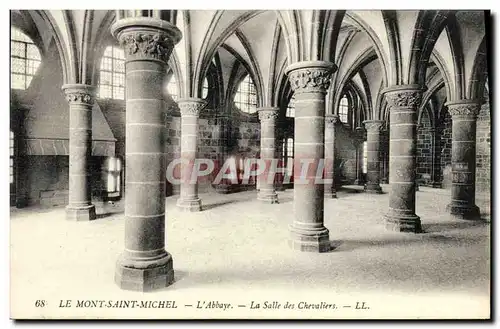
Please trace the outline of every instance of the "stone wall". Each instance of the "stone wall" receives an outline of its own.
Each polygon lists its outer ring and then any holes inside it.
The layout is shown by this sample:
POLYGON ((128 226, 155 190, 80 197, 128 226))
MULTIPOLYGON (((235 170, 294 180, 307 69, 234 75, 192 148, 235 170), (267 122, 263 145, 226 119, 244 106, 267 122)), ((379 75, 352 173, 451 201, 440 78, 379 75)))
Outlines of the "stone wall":
POLYGON ((444 188, 451 188, 451 158, 452 136, 452 120, 447 109, 443 109, 444 113, 444 119, 443 119, 439 130, 440 132, 440 146, 438 149, 440 150, 440 154, 442 186, 444 188))
POLYGON ((487 103, 482 106, 477 119, 476 146, 476 191, 490 191, 491 187, 491 132, 490 109, 489 103, 487 103))
POLYGON ((421 120, 418 131, 417 136, 417 178, 423 178, 431 174, 432 168, 432 137, 433 133, 431 131, 432 125, 427 115, 424 115, 421 120))
POLYGON ((343 124, 339 124, 335 126, 335 162, 336 170, 340 165, 340 170, 335 171, 336 181, 340 180, 345 184, 352 184, 356 179, 356 155, 357 157, 356 144, 354 134, 349 127, 343 124))

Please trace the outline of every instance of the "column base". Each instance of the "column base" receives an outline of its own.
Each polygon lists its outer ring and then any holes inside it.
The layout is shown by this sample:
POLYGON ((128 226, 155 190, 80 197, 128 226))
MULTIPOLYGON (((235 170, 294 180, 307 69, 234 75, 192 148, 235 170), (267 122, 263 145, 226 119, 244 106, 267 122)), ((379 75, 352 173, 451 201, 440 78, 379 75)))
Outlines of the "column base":
POLYGON ((366 184, 364 188, 364 192, 366 193, 377 194, 382 194, 383 192, 381 186, 377 184, 366 184))
POLYGON ((165 256, 159 259, 155 259, 154 261, 139 261, 129 260, 121 256, 117 263, 115 274, 115 282, 121 289, 126 290, 138 291, 145 292, 160 289, 168 286, 172 284, 174 280, 173 260, 171 255, 167 252, 166 252, 165 256))
POLYGON ((313 252, 317 253, 328 252, 333 249, 329 240, 329 230, 325 227, 311 229, 299 228, 292 224, 289 229, 290 229, 290 234, 289 245, 292 249, 304 252, 313 252))
POLYGON ((67 220, 76 221, 90 221, 96 219, 96 214, 95 207, 93 204, 86 206, 76 206, 70 205, 66 206, 66 218, 67 220))
POLYGON ((198 198, 199 199, 189 200, 177 199, 177 207, 180 209, 184 211, 191 212, 198 212, 202 210, 201 200, 198 198))
POLYGON ((469 220, 478 220, 481 218, 480 215, 480 208, 475 205, 468 205, 449 203, 451 204, 447 205, 446 210, 453 216, 460 219, 469 220))
POLYGON ((260 190, 257 195, 257 199, 260 201, 271 204, 278 204, 279 202, 277 194, 273 191, 274 192, 260 190))
POLYGON ((389 182, 387 178, 382 178, 380 181, 381 184, 388 184, 389 182))
POLYGON ((384 216, 385 224, 385 228, 390 231, 404 232, 415 233, 422 233, 422 229, 421 224, 420 217, 414 214, 402 214, 391 212, 384 216))

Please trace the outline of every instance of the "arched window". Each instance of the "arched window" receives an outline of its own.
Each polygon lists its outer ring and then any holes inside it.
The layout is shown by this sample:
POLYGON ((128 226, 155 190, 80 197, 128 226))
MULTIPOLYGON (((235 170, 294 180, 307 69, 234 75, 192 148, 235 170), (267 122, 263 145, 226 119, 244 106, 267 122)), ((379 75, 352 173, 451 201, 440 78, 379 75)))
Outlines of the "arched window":
POLYGON ((235 95, 234 100, 235 105, 243 112, 251 114, 257 112, 257 99, 256 88, 254 83, 251 77, 247 74, 243 80, 240 83, 235 95))
POLYGON ((12 26, 11 31, 11 88, 24 90, 28 88, 41 62, 41 56, 37 47, 30 38, 18 29, 13 27, 12 26))
POLYGON ((204 99, 208 96, 209 86, 207 78, 205 77, 203 84, 202 91, 202 98, 204 99))
POLYGON ((348 113, 349 105, 348 98, 345 96, 344 95, 340 101, 338 112, 339 117, 341 122, 346 123, 348 123, 348 113))
POLYGON ((125 99, 125 58, 123 49, 113 46, 108 46, 105 50, 104 54, 101 60, 100 69, 100 73, 98 85, 98 98, 125 99))
POLYGON ((292 96, 288 104, 286 112, 286 117, 294 118, 295 114, 295 98, 296 97, 292 96))
POLYGON ((175 75, 173 73, 168 84, 167 85, 167 91, 170 96, 171 96, 173 100, 177 101, 179 95, 178 94, 178 87, 175 75))

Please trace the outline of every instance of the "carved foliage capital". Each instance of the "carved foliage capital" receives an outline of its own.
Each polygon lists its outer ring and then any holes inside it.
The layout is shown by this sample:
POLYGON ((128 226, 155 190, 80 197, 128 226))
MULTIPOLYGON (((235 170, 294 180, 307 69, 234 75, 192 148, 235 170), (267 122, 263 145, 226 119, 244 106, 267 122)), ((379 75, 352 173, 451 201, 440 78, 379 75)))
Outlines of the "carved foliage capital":
POLYGON ((364 124, 366 129, 368 133, 377 133, 383 131, 384 127, 384 121, 365 121, 364 124))
POLYGON ((465 117, 476 118, 479 112, 479 108, 478 104, 471 103, 469 104, 458 104, 448 105, 448 109, 449 113, 452 117, 458 117, 456 116, 465 117))
POLYGON ((182 99, 178 101, 178 105, 181 113, 181 116, 199 116, 201 110, 202 110, 207 106, 206 102, 202 100, 190 99, 182 99))
POLYGON ((200 101, 179 101, 178 103, 181 114, 181 116, 199 116, 201 110, 202 110, 207 106, 206 102, 200 101))
POLYGON ((330 86, 332 71, 325 68, 315 67, 313 68, 298 69, 293 71, 289 73, 289 79, 291 86, 292 91, 300 93, 305 92, 326 92, 330 86))
POLYGON ((122 33, 119 38, 120 43, 124 48, 127 59, 137 59, 141 58, 161 60, 162 61, 167 62, 174 47, 175 43, 166 33, 143 31, 133 31, 122 33))
POLYGON ((416 108, 421 105, 422 96, 422 92, 415 90, 409 90, 407 91, 402 91, 387 93, 386 96, 387 101, 390 108, 397 107, 401 107, 416 108))
POLYGON ((275 120, 277 117, 278 119, 278 111, 276 110, 266 109, 268 110, 259 110, 258 112, 259 120, 262 121, 266 121, 275 120))
POLYGON ((70 105, 72 104, 76 104, 93 105, 94 100, 94 96, 92 92, 89 90, 84 89, 86 88, 70 88, 64 90, 66 99, 69 103, 70 105))
POLYGON ((340 119, 339 116, 335 115, 329 115, 325 116, 325 124, 327 128, 333 128, 336 124, 340 123, 340 119))

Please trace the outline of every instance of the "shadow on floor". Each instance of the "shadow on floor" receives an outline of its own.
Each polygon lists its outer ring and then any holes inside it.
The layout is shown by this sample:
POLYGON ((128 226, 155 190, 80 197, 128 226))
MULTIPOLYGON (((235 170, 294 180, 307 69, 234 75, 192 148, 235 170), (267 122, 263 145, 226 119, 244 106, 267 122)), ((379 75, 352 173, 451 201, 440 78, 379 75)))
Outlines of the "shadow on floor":
POLYGON ((422 224, 423 233, 442 232, 457 229, 464 229, 474 227, 483 227, 490 224, 487 220, 482 219, 478 220, 460 220, 449 222, 442 222, 436 223, 422 224))
POLYGON ((202 210, 209 210, 218 207, 233 203, 237 202, 237 200, 226 200, 228 201, 218 202, 219 203, 203 204, 202 206, 202 210))

